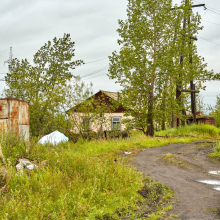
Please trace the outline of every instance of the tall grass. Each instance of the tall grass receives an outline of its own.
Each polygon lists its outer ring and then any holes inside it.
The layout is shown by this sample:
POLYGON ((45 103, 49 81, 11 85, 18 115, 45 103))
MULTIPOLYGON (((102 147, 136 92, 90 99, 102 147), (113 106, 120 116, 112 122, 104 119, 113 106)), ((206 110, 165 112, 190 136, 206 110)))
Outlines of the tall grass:
MULTIPOLYGON (((141 217, 134 213, 138 213, 139 206, 143 199, 141 195, 137 193, 145 184, 145 177, 137 170, 127 165, 126 160, 123 156, 122 151, 131 151, 136 152, 140 149, 165 145, 172 143, 185 143, 200 139, 199 134, 194 137, 164 138, 152 138, 138 134, 127 139, 90 141, 79 140, 75 145, 73 142, 62 143, 55 146, 49 144, 43 145, 36 144, 36 140, 28 145, 18 139, 9 137, 1 138, 1 143, 6 159, 7 178, 1 177, 0 191, 1 195, 0 200, 1 207, 0 212, 1 219, 90 219, 119 219, 123 216, 129 215, 131 219, 138 219, 141 217), (27 157, 38 166, 38 170, 27 173, 19 174, 16 172, 15 165, 18 158, 23 156, 27 157)), ((163 192, 166 198, 170 198, 171 193, 167 188, 159 191, 155 190, 155 185, 148 181, 149 197, 149 201, 160 196, 156 194, 163 192)), ((152 210, 148 207, 148 211, 152 213, 152 219, 157 219, 163 215, 164 211, 160 212, 159 205, 157 210, 154 206, 152 210)), ((196 131, 195 127, 190 127, 195 132, 200 132, 200 128, 196 131)), ((210 136, 210 131, 206 131, 210 136)))
POLYGON ((210 154, 209 155, 209 156, 214 157, 218 159, 220 159, 220 142, 217 142, 215 148, 214 147, 214 152, 210 154))
POLYGON ((135 170, 121 164, 117 163, 112 159, 104 160, 96 158, 78 157, 71 157, 65 154, 58 156, 51 154, 48 158, 54 156, 53 161, 49 161, 50 165, 46 168, 40 167, 37 172, 34 172, 29 175, 25 173, 17 176, 13 168, 8 179, 8 188, 10 191, 5 195, 1 201, 1 205, 0 216, 10 215, 10 219, 24 219, 28 217, 32 219, 92 219, 101 218, 104 214, 109 213, 112 217, 117 209, 128 208, 132 210, 136 209, 135 201, 143 199, 136 192, 142 185, 143 176, 135 170))
POLYGON ((176 128, 169 129, 164 131, 161 131, 156 134, 161 135, 195 135, 212 136, 219 136, 220 134, 220 129, 213 125, 208 124, 204 124, 198 125, 194 124, 192 125, 188 125, 176 128))

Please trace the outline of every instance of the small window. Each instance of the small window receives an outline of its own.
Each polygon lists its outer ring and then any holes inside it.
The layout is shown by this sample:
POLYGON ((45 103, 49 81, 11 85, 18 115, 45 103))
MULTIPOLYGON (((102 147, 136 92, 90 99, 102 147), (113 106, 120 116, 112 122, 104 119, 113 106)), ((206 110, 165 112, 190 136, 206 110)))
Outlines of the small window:
POLYGON ((91 126, 91 118, 89 117, 82 117, 82 126, 83 130, 90 130, 91 126))
POLYGON ((121 117, 112 117, 112 130, 120 130, 121 128, 121 117))

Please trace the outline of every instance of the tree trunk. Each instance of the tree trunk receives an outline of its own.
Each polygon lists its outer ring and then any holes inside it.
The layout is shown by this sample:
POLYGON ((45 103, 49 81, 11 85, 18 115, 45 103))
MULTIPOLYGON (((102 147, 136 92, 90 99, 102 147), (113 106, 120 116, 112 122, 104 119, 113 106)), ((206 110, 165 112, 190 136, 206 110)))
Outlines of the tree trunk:
POLYGON ((147 134, 148 136, 152 136, 153 138, 154 134, 154 132, 153 119, 150 123, 150 124, 147 128, 147 134))
POLYGON ((162 124, 162 130, 165 130, 165 121, 163 119, 162 124))
POLYGON ((148 136, 152 136, 153 138, 154 134, 154 130, 153 119, 153 92, 151 89, 149 96, 148 111, 148 123, 147 132, 146 132, 148 136))
MULTIPOLYGON (((181 125, 184 126, 185 126, 185 117, 182 119, 181 120, 181 125)), ((182 115, 184 116, 186 116, 186 114, 185 110, 182 110, 182 115)))
POLYGON ((174 126, 175 120, 175 116, 173 112, 171 114, 171 128, 174 128, 175 124, 174 126))

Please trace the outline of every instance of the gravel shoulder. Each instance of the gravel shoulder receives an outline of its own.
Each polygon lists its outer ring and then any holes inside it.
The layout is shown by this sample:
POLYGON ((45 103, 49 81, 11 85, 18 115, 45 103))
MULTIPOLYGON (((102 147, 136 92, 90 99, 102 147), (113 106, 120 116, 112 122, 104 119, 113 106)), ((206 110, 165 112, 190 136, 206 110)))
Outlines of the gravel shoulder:
POLYGON ((165 146, 153 148, 148 148, 142 151, 134 157, 132 163, 137 169, 141 171, 147 176, 149 176, 174 190, 175 196, 173 200, 174 203, 172 213, 178 215, 178 218, 174 218, 172 219, 191 220, 199 220, 220 219, 218 211, 218 206, 220 206, 220 191, 215 190, 213 185, 209 185, 197 182, 199 180, 220 180, 220 176, 207 173, 210 171, 220 171, 220 163, 210 159, 207 155, 213 151, 214 144, 206 141, 198 141, 188 144, 172 144, 165 146))

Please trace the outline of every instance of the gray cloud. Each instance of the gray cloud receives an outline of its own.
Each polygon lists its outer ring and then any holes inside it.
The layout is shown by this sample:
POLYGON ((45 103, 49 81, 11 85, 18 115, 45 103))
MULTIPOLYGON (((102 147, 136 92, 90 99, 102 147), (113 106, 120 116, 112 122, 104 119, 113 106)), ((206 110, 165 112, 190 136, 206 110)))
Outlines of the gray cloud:
MULTIPOLYGON (((62 37, 64 33, 70 33, 73 41, 76 43, 76 59, 82 59, 86 62, 88 62, 108 57, 115 50, 119 50, 117 43, 118 34, 116 31, 118 27, 118 19, 126 19, 127 0, 93 0, 95 1, 87 0, 80 1, 78 0, 39 0, 35 1, 31 0, 3 0, 0 9, 1 17, 0 30, 1 28, 0 39, 0 72, 7 72, 7 66, 3 67, 3 62, 8 59, 9 47, 13 45, 13 50, 14 56, 20 59, 25 58, 32 62, 33 56, 42 45, 55 37, 62 37)), ((202 22, 204 29, 200 31, 198 36, 220 43, 220 26, 214 25, 204 21, 205 20, 216 23, 220 23, 219 15, 208 10, 205 15, 204 8, 192 9, 204 16, 202 22)), ((220 67, 219 63, 220 57, 220 47, 200 38, 197 43, 199 54, 204 57, 208 65, 208 69, 212 69, 216 72, 220 72, 220 67)), ((107 76, 102 76, 86 80, 86 82, 92 81, 94 85, 94 93, 100 89, 114 91, 118 90, 120 86, 115 84, 113 80, 109 80, 107 76)), ((85 75, 103 67, 108 66, 109 61, 108 59, 79 67, 73 72, 77 75, 85 75)), ((207 86, 206 92, 202 92, 205 98, 205 102, 212 102, 208 104, 214 104, 216 96, 219 90, 217 82, 209 82, 207 86)), ((212 8, 219 9, 220 15, 220 2, 217 0, 210 1, 206 0, 197 2, 205 3, 212 8)), ((0 93, 5 85, 0 81, 0 93)), ((105 71, 92 75, 97 76, 105 72, 105 71)), ((180 4, 180 0, 175 0, 174 3, 180 4)))

